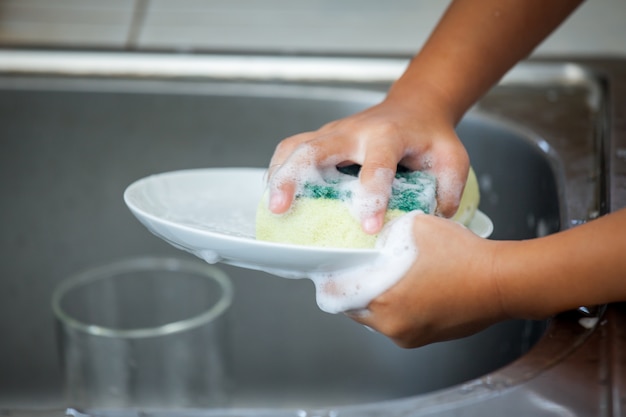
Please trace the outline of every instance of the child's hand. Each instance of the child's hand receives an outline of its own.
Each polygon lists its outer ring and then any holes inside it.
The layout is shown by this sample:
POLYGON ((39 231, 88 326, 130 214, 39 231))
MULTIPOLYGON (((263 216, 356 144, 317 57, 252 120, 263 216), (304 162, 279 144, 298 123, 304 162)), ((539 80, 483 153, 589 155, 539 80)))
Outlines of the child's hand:
POLYGON ((455 214, 466 181, 469 165, 467 152, 455 133, 453 124, 443 116, 444 112, 425 102, 417 109, 407 107, 398 100, 388 98, 382 103, 349 117, 329 123, 316 131, 302 133, 283 140, 277 147, 270 164, 270 210, 278 214, 288 210, 292 202, 298 177, 306 174, 308 168, 326 168, 340 165, 357 164, 362 166, 359 177, 364 190, 371 202, 373 195, 377 203, 370 213, 360 220, 365 232, 375 234, 382 228, 393 179, 398 163, 411 170, 427 171, 436 176, 438 183, 437 198, 439 214, 449 217, 455 214))
POLYGON ((453 221, 432 216, 415 216, 413 229, 418 252, 415 263, 400 281, 372 301, 364 313, 348 314, 351 318, 384 334, 400 346, 408 348, 470 335, 490 325, 507 318, 497 283, 492 270, 497 242, 483 239, 453 221))

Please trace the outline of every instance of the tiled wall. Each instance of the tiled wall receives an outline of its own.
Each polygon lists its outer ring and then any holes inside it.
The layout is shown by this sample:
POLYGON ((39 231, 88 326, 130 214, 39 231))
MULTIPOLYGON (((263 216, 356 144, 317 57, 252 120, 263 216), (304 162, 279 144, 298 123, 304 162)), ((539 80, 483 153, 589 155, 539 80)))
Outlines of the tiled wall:
MULTIPOLYGON (((0 0, 0 46, 42 46, 114 48, 173 50, 249 50, 293 52, 413 53, 420 47, 448 3, 442 0, 164 0, 0 0)), ((588 0, 566 23, 539 48, 538 54, 626 54, 626 0, 588 0)))
POLYGON ((45 45, 119 47, 125 44, 132 21, 135 0, 0 0, 0 42, 4 45, 45 45))

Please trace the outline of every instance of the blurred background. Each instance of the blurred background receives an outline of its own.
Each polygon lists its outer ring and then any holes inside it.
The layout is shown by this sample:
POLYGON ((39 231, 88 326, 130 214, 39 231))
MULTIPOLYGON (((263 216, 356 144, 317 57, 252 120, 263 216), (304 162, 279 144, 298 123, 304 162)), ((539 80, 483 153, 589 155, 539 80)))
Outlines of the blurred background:
MULTIPOLYGON (((442 0, 216 0, 0 0, 0 47, 34 46, 45 47, 186 51, 259 51, 263 52, 412 54, 419 49, 449 2, 442 0)), ((569 20, 538 48, 536 55, 626 55, 626 0, 587 0, 569 20)))

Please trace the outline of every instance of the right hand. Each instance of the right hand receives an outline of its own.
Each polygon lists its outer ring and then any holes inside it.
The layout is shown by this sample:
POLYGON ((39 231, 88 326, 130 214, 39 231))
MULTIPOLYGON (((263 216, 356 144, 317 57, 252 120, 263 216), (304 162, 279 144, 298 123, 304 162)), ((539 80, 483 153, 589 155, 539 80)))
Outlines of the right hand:
POLYGON ((361 165, 359 178, 364 190, 369 197, 375 196, 378 204, 360 220, 365 233, 375 234, 381 230, 397 165, 401 164, 409 169, 429 172, 437 178, 437 213, 445 217, 451 217, 457 210, 469 169, 469 159, 466 151, 456 134, 452 123, 444 116, 445 112, 423 99, 418 109, 405 105, 401 100, 388 97, 383 102, 354 115, 326 124, 316 131, 301 133, 285 139, 279 143, 271 160, 269 174, 270 195, 268 208, 277 215, 286 212, 292 203, 298 179, 306 175, 306 169, 353 164, 361 165))

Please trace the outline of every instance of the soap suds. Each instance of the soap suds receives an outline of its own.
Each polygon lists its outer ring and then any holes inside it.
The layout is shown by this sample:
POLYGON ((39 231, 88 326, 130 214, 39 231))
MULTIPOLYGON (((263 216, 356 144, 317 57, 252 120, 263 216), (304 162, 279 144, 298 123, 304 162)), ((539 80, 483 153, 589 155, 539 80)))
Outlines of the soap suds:
POLYGON ((305 181, 318 182, 322 180, 320 173, 315 164, 315 151, 313 147, 303 144, 296 149, 285 163, 279 166, 273 174, 268 184, 271 191, 273 192, 281 188, 287 183, 294 182, 296 193, 301 190, 305 181))
MULTIPOLYGON (((433 165, 432 159, 429 154, 424 154, 420 159, 420 164, 421 170, 428 171, 432 169, 433 165)), ((411 155, 415 154, 417 152, 411 152, 410 156, 411 155)))
POLYGON ((333 313, 366 309, 369 303, 378 296, 390 288, 404 276, 414 262, 418 254, 418 249, 415 244, 412 234, 414 216, 422 214, 418 211, 414 211, 398 218, 388 223, 378 237, 375 248, 381 253, 369 263, 341 271, 330 273, 313 273, 308 276, 315 284, 317 304, 322 311, 333 313))
POLYGON ((388 201, 391 194, 391 185, 394 179, 395 172, 387 168, 378 168, 374 173, 373 181, 370 185, 371 189, 367 189, 358 181, 351 181, 346 183, 350 186, 353 197, 349 203, 349 208, 352 215, 361 221, 372 216, 376 213, 385 210, 388 201))
POLYGON ((465 184, 456 173, 450 170, 445 170, 439 173, 438 177, 437 198, 438 201, 460 201, 465 185, 465 184))

